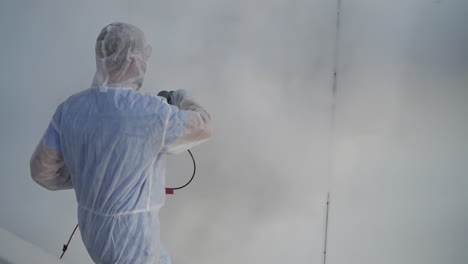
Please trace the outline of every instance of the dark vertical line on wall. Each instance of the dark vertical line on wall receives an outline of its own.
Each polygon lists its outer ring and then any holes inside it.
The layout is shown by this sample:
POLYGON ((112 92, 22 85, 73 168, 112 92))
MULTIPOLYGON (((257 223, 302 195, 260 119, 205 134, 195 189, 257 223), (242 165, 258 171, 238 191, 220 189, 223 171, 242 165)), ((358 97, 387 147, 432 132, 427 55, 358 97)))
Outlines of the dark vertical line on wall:
POLYGON ((336 24, 335 33, 335 38, 333 58, 333 69, 332 92, 331 112, 330 125, 330 141, 329 174, 329 185, 328 187, 329 191, 327 194, 326 211, 325 224, 323 252, 323 264, 326 264, 327 258, 328 236, 329 223, 330 199, 330 195, 332 172, 333 172, 334 156, 333 150, 334 150, 335 129, 336 107, 338 83, 339 52, 340 37, 341 29, 341 12, 342 0, 337 0, 336 24))
POLYGON ((337 88, 338 66, 339 60, 339 44, 340 40, 341 16, 341 1, 343 0, 336 0, 338 1, 337 5, 337 9, 336 30, 335 41, 334 58, 334 62, 333 77, 333 94, 334 98, 336 96, 337 88))
POLYGON ((328 227, 329 211, 330 195, 331 194, 327 193, 326 211, 325 218, 325 225, 324 242, 323 260, 323 263, 325 264, 326 263, 327 251, 327 243, 328 227))

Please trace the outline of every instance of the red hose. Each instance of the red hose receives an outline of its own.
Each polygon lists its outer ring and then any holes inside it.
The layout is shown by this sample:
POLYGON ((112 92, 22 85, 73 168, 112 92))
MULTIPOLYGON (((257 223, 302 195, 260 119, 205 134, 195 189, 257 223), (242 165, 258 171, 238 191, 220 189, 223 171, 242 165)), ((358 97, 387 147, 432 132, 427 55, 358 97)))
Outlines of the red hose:
POLYGON ((62 250, 63 250, 63 251, 60 257, 61 260, 63 256, 68 248, 68 246, 70 243, 74 234, 77 229, 79 225, 77 224, 74 229, 66 245, 65 243, 62 250))

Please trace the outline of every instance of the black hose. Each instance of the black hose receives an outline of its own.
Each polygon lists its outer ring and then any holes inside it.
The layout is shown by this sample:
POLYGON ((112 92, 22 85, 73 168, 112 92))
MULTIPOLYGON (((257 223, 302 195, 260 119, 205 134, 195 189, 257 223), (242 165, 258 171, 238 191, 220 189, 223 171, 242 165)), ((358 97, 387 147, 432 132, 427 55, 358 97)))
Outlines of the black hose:
POLYGON ((194 177, 196 173, 196 163, 193 155, 189 149, 188 152, 189 153, 191 157, 193 162, 194 168, 192 176, 189 181, 185 184, 181 186, 173 188, 168 188, 166 189, 174 190, 178 190, 184 188, 190 184, 194 178, 194 177))

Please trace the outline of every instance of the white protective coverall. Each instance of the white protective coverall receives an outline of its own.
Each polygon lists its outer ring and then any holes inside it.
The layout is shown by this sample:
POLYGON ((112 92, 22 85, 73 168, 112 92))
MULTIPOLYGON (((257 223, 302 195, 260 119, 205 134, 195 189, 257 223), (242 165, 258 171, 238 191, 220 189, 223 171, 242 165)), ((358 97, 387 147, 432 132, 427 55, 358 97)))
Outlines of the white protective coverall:
POLYGON ((95 263, 143 264, 150 263, 171 263, 170 257, 161 246, 158 214, 165 201, 165 154, 182 152, 208 139, 212 133, 211 117, 202 107, 189 98, 183 90, 175 91, 172 98, 173 105, 169 105, 165 98, 138 92, 142 84, 151 48, 146 42, 143 32, 134 26, 123 23, 114 23, 105 27, 98 36, 96 46, 96 57, 97 71, 91 88, 75 94, 59 105, 49 126, 32 156, 30 164, 32 178, 40 185, 51 190, 74 189, 78 205, 78 221, 83 242, 95 263))

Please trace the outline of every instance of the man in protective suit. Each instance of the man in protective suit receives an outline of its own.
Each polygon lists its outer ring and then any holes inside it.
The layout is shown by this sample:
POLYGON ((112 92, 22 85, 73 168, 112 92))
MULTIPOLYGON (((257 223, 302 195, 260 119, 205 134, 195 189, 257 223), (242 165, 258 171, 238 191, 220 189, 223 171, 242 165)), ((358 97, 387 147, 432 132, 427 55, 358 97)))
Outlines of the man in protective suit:
POLYGON ((83 242, 94 262, 106 264, 115 263, 141 264, 156 263, 166 264, 172 262, 160 242, 159 210, 165 203, 165 154, 182 152, 210 138, 212 134, 211 116, 182 90, 171 92, 171 105, 165 98, 138 92, 142 85, 152 47, 146 42, 143 32, 135 26, 123 23, 114 23, 105 27, 98 36, 95 49, 97 70, 91 88, 75 94, 59 105, 44 135, 32 156, 30 164, 32 178, 40 185, 51 190, 74 189, 78 205, 78 221, 83 242))

